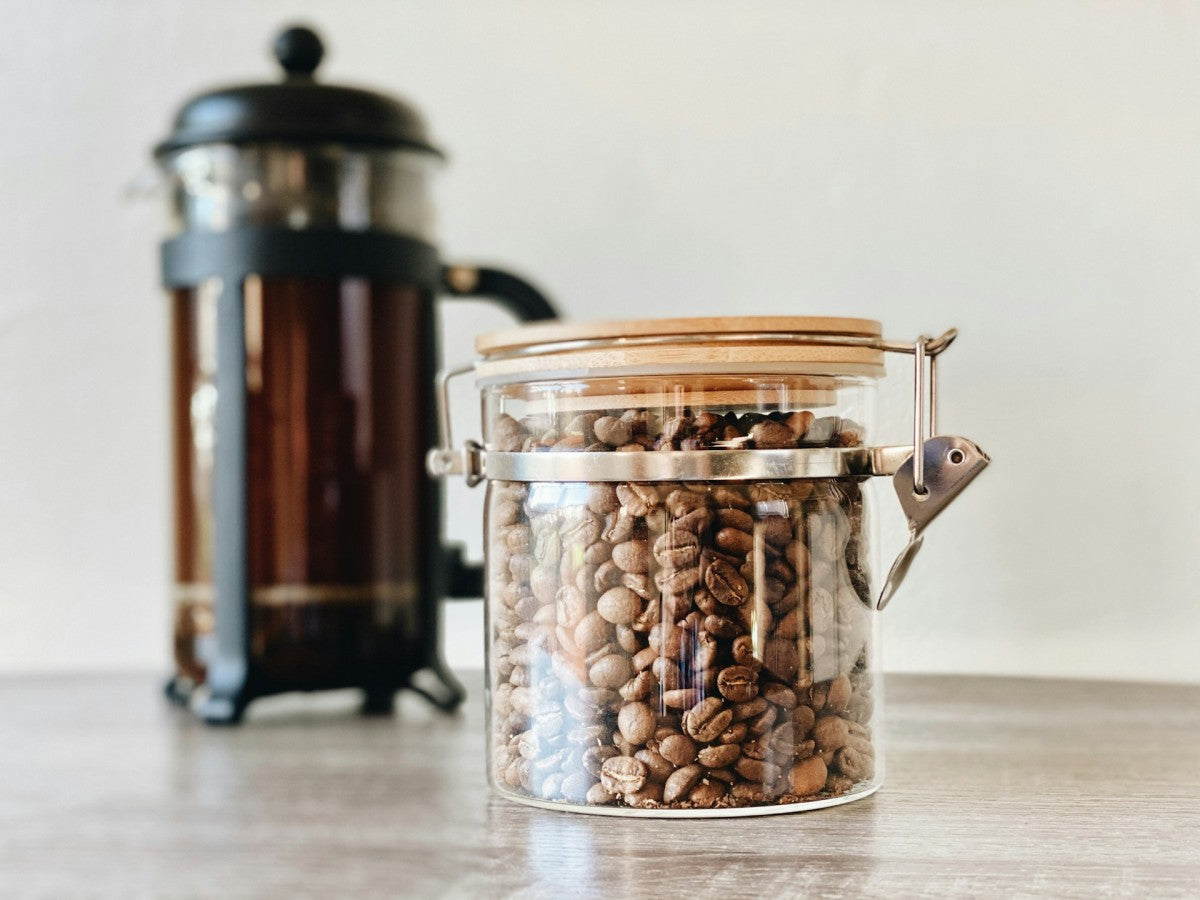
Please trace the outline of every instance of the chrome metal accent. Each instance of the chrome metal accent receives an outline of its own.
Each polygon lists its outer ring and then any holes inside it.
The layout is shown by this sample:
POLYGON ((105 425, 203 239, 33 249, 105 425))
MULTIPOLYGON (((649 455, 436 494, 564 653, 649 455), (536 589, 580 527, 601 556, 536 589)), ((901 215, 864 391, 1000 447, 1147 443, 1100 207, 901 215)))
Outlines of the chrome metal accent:
POLYGON ((911 526, 919 532, 929 525, 941 511, 967 487, 990 463, 988 455, 971 440, 957 436, 934 436, 925 441, 923 448, 927 457, 925 470, 926 494, 915 492, 915 457, 904 461, 895 472, 893 482, 898 498, 911 526))
POLYGON ((923 442, 923 450, 929 461, 924 468, 926 493, 917 493, 915 486, 917 467, 915 454, 900 465, 893 478, 893 485, 909 523, 909 540, 892 565, 875 607, 879 611, 886 606, 906 576, 922 544, 924 529, 990 464, 989 456, 970 440, 956 436, 934 436, 923 442))
POLYGON ((481 468, 489 479, 522 482, 542 482, 771 481, 805 478, 861 478, 894 474, 911 454, 911 448, 906 446, 885 447, 815 448, 771 450, 705 450, 662 452, 483 452, 481 468))
POLYGON ((937 406, 938 402, 937 379, 937 355, 929 356, 930 387, 929 392, 930 405, 929 422, 929 427, 931 435, 938 435, 938 427, 937 406))
POLYGON ((473 440, 468 440, 460 450, 455 448, 452 433, 449 392, 449 383, 453 378, 475 371, 473 363, 438 372, 435 391, 439 446, 428 450, 426 457, 426 470, 432 477, 443 477, 449 475, 464 475, 467 484, 472 487, 478 484, 484 477, 482 445, 473 440))
POLYGON ((914 402, 913 433, 913 493, 921 496, 926 493, 924 482, 924 410, 925 400, 924 381, 926 346, 929 338, 922 336, 914 342, 914 381, 913 394, 914 402))
POLYGON ((428 474, 434 477, 442 477, 452 475, 463 475, 467 485, 472 488, 482 481, 485 476, 483 447, 477 441, 469 440, 459 450, 440 448, 431 448, 426 455, 426 469, 428 474))

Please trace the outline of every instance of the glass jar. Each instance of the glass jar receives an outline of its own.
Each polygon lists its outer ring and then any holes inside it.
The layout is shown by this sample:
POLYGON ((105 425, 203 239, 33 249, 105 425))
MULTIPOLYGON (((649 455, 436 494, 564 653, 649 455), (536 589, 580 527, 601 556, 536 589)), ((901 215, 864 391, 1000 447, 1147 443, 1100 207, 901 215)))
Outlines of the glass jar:
POLYGON ((876 611, 895 589, 920 545, 922 528, 986 465, 987 457, 965 438, 924 437, 925 366, 954 336, 899 345, 883 340, 878 322, 856 319, 739 317, 532 326, 478 340, 483 357, 474 369, 482 396, 485 443, 454 454, 443 414, 443 449, 431 455, 430 469, 488 479, 485 525, 489 773, 496 791, 521 803, 614 815, 711 816, 777 813, 835 805, 868 796, 881 785, 883 761, 876 611), (876 389, 888 349, 914 354, 918 402, 912 446, 872 447, 876 389), (898 492, 915 496, 912 540, 885 578, 876 564, 873 523, 862 488, 868 476, 895 473, 898 492))

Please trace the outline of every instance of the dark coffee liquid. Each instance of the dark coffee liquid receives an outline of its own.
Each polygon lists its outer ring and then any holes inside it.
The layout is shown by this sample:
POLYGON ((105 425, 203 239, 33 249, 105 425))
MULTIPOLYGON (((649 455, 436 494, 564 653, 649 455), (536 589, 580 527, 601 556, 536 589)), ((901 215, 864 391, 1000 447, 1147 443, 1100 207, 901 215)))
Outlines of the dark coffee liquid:
MULTIPOLYGON (((343 280, 253 278, 245 284, 249 565, 251 593, 250 663, 253 678, 269 689, 301 689, 396 682, 422 664, 420 636, 428 626, 424 584, 431 493, 424 469, 432 345, 432 305, 416 287, 343 280)), ((177 604, 174 651, 179 673, 200 684, 205 662, 197 644, 211 627, 213 549, 212 479, 214 435, 216 302, 207 285, 173 294, 173 378, 177 604)))

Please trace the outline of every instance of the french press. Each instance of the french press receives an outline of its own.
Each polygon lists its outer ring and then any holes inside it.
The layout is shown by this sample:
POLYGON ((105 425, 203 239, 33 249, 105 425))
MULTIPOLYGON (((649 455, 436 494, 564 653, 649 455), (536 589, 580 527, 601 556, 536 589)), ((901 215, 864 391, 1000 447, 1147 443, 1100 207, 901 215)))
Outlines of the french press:
POLYGON ((251 699, 284 691, 363 688, 366 711, 390 711, 396 690, 411 686, 445 709, 457 705, 464 692, 439 659, 438 604, 442 597, 481 596, 481 572, 441 542, 441 486, 424 473, 424 454, 437 440, 433 385, 439 362, 434 295, 490 297, 524 320, 552 318, 554 309, 530 283, 496 269, 442 265, 435 242, 429 180, 443 158, 418 112, 404 101, 366 90, 320 84, 313 77, 324 51, 318 35, 303 27, 280 33, 273 48, 284 73, 283 82, 218 89, 189 100, 154 155, 169 190, 172 231, 161 247, 162 278, 170 294, 175 522, 174 673, 166 692, 214 723, 238 722, 251 699))

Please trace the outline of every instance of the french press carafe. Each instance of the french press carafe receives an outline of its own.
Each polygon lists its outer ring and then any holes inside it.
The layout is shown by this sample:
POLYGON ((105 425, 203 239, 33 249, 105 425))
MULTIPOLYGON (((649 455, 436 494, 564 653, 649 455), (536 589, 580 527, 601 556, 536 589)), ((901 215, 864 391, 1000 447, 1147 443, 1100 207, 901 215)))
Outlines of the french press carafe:
POLYGON ((173 230, 162 246, 162 277, 170 293, 175 521, 174 676, 167 694, 194 706, 210 722, 237 722, 252 698, 286 691, 362 687, 368 711, 389 711, 396 690, 412 686, 446 709, 461 701, 462 689, 442 665, 438 650, 438 601, 445 596, 480 596, 480 571, 440 542, 441 486, 424 473, 423 456, 436 439, 433 386, 438 364, 435 294, 490 296, 524 320, 554 317, 550 304, 529 283, 494 269, 442 265, 434 241, 429 179, 442 159, 416 109, 402 101, 369 91, 316 83, 313 76, 324 52, 318 36, 294 27, 278 36, 274 51, 285 73, 281 83, 242 86, 205 93, 185 104, 155 155, 169 189, 173 230))

